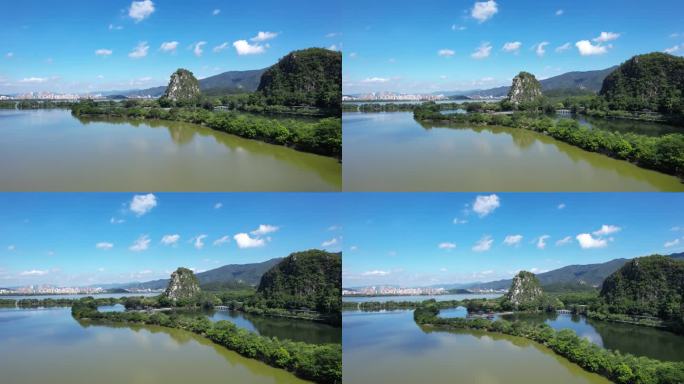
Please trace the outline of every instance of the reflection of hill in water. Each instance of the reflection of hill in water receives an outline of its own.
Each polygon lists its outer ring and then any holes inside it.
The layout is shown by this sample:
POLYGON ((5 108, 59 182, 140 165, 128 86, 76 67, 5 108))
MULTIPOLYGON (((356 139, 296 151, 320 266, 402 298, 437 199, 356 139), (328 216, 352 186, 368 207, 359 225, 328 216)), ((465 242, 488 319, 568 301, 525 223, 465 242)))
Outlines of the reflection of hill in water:
POLYGON ((113 117, 90 117, 80 116, 76 117, 81 124, 86 125, 101 123, 126 126, 137 128, 151 128, 158 129, 163 128, 167 130, 172 141, 179 146, 186 146, 194 141, 196 137, 209 138, 234 152, 245 152, 268 157, 294 165, 301 168, 313 171, 327 183, 337 188, 341 188, 341 165, 336 159, 315 154, 298 151, 288 147, 271 144, 256 140, 251 140, 191 123, 161 120, 144 120, 113 117))
POLYGON ((593 167, 613 171, 619 175, 625 177, 634 177, 634 172, 642 172, 663 177, 673 177, 656 171, 641 168, 629 162, 612 158, 598 153, 590 152, 555 139, 549 136, 523 128, 512 128, 500 126, 482 126, 462 124, 423 122, 415 121, 422 127, 427 130, 442 128, 457 130, 466 130, 481 133, 485 132, 495 135, 508 135, 517 148, 524 150, 529 149, 536 143, 552 145, 560 153, 564 154, 575 163, 580 163, 584 162, 593 167))

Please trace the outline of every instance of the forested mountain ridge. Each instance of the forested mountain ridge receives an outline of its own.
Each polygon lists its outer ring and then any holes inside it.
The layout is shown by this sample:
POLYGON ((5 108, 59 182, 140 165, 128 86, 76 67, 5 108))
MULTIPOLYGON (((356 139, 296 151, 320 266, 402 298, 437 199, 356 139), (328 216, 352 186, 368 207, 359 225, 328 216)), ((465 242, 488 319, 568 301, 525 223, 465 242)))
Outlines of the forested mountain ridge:
POLYGON ((339 313, 341 308, 341 276, 342 264, 341 253, 332 253, 320 250, 313 249, 307 251, 292 253, 275 266, 263 274, 257 290, 257 299, 269 307, 279 308, 315 310, 322 313, 339 313))

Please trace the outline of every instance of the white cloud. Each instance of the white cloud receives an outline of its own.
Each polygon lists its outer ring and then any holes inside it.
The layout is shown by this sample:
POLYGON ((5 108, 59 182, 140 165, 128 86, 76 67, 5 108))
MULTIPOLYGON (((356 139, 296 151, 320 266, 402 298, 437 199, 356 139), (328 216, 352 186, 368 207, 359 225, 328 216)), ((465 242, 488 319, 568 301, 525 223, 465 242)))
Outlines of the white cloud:
POLYGON ((221 209, 223 206, 224 205, 220 202, 219 202, 214 205, 214 209, 221 209))
POLYGON ((385 276, 390 274, 391 273, 390 271, 376 270, 370 270, 372 271, 367 271, 362 273, 362 276, 385 276))
POLYGON ((598 44, 594 45, 588 40, 583 40, 576 42, 575 47, 577 47, 579 52, 581 56, 601 55, 606 53, 611 46, 603 46, 598 44))
POLYGON ((338 225, 332 225, 327 228, 328 231, 337 231, 342 229, 342 227, 338 225))
POLYGON ((176 245, 180 239, 180 235, 178 234, 167 234, 162 237, 161 242, 164 245, 168 245, 166 246, 172 245, 176 245))
POLYGON ((332 38, 337 37, 343 35, 340 33, 336 32, 332 32, 325 35, 326 38, 332 38))
POLYGON ((205 41, 200 41, 194 44, 194 46, 193 51, 194 55, 198 57, 202 56, 203 52, 203 46, 207 44, 207 42, 205 41))
POLYGON ((536 52, 537 56, 542 57, 544 56, 546 52, 545 47, 549 45, 550 43, 546 41, 545 41, 538 43, 535 47, 535 54, 536 52))
POLYGON ((45 270, 37 270, 33 269, 35 270, 30 270, 21 272, 20 275, 23 276, 43 276, 47 274, 48 274, 49 271, 45 270))
POLYGON ((11 252, 16 250, 16 246, 14 245, 9 245, 7 248, 7 250, 11 252))
POLYGON ((222 245, 230 242, 230 238, 227 234, 226 236, 223 236, 213 242, 213 245, 216 246, 220 246, 222 245))
POLYGON ((280 227, 276 226, 267 224, 262 224, 255 230, 250 232, 251 234, 256 236, 260 236, 278 231, 280 227))
POLYGON ((329 247, 334 246, 338 244, 338 238, 335 237, 331 239, 323 242, 322 242, 321 246, 324 247, 329 247))
POLYGON ((133 244, 128 249, 135 252, 139 252, 144 251, 148 249, 151 241, 148 235, 142 235, 135 240, 133 244))
POLYGON ((221 10, 219 9, 215 9, 212 11, 212 15, 215 16, 220 14, 221 10))
POLYGON ((357 57, 357 53, 355 52, 351 52, 349 55, 350 58, 355 58, 357 57))
POLYGON ((446 268, 440 268, 440 272, 446 272, 449 270, 446 268))
POLYGON ((372 77, 368 78, 361 80, 361 82, 366 83, 384 83, 389 81, 391 79, 386 78, 376 77, 372 77))
POLYGON ((519 245, 523 238, 523 236, 518 234, 519 235, 507 235, 504 240, 504 244, 511 246, 515 245, 519 245))
POLYGON ((577 241, 578 241, 581 248, 584 249, 598 248, 602 248, 607 246, 607 240, 599 238, 594 238, 591 234, 587 233, 583 233, 576 236, 577 241))
POLYGON ((607 235, 619 232, 621 229, 620 227, 612 225, 607 225, 603 224, 599 230, 592 232, 596 236, 600 236, 607 235))
POLYGON ((475 59, 484 59, 490 56, 490 55, 492 48, 491 44, 487 42, 485 42, 480 45, 472 55, 471 53, 471 57, 475 59))
POLYGON ((160 47, 160 49, 164 52, 175 52, 180 42, 176 41, 171 41, 169 42, 163 42, 160 47))
POLYGON ((218 53, 230 47, 228 42, 225 42, 213 48, 213 52, 218 53))
POLYGON ((473 251, 477 252, 481 252, 488 251, 491 247, 493 240, 489 235, 482 237, 472 248, 473 251))
POLYGON ((505 43, 502 49, 506 52, 517 53, 518 53, 522 45, 522 43, 518 41, 513 41, 515 42, 509 42, 505 43))
POLYGON ((122 30, 123 28, 123 26, 113 25, 115 24, 109 24, 108 29, 111 30, 122 30))
POLYGON ((358 246, 352 245, 354 246, 350 246, 350 251, 356 251, 358 250, 358 246))
POLYGON ((458 26, 460 25, 453 24, 451 27, 452 31, 462 31, 467 29, 467 27, 463 26, 458 26))
POLYGON ((259 31, 257 35, 251 38, 250 37, 250 41, 257 42, 262 42, 273 39, 278 36, 278 33, 274 32, 263 31, 259 31))
POLYGON ((566 207, 565 203, 560 203, 557 207, 558 210, 561 210, 565 208, 566 207))
POLYGON ((471 11, 471 16, 479 22, 482 23, 494 16, 498 11, 498 6, 495 0, 490 0, 488 1, 476 2, 473 7, 471 11))
POLYGON ((475 201, 474 201, 472 210, 481 217, 484 217, 490 214, 500 206, 499 197, 494 194, 490 195, 483 195, 477 196, 475 201))
POLYGON ((133 1, 129 9, 128 15, 135 20, 136 23, 141 21, 150 16, 155 10, 154 3, 150 0, 143 0, 141 1, 133 1))
POLYGON ((233 237, 236 242, 238 247, 242 249, 243 248, 250 248, 261 247, 265 245, 266 241, 263 239, 250 237, 250 235, 246 233, 238 233, 233 237))
POLYGON ((464 219, 454 218, 453 220, 453 224, 464 224, 468 223, 468 221, 464 219))
POLYGON ((144 195, 135 195, 131 201, 128 208, 138 216, 141 216, 151 211, 157 204, 156 196, 151 193, 144 195))
POLYGON ((438 244, 438 248, 441 249, 446 250, 450 250, 456 248, 456 244, 455 243, 447 242, 443 242, 438 244))
POLYGON ((571 236, 567 236, 563 238, 557 241, 556 241, 555 245, 558 246, 562 246, 568 244, 572 241, 572 237, 571 236))
POLYGON ((202 234, 195 237, 194 243, 194 247, 197 249, 202 249, 204 246, 204 239, 208 237, 206 234, 202 234))
POLYGON ((682 45, 676 45, 672 47, 665 49, 664 52, 670 54, 674 54, 680 51, 680 50, 684 50, 684 44, 680 44, 682 45))
POLYGON ((546 240, 547 240, 551 237, 548 235, 541 235, 537 240, 536 247, 539 249, 545 249, 546 245, 546 240))
POLYGON ((109 242, 100 242, 95 245, 95 247, 98 249, 105 250, 109 250, 113 248, 114 244, 109 242))
POLYGON ((28 78, 24 78, 18 81, 21 83, 43 83, 48 81, 49 80, 48 78, 34 77, 30 77, 28 78))
POLYGON ((680 243, 680 239, 674 239, 676 240, 669 241, 664 243, 664 247, 667 248, 673 247, 679 245, 680 243))
POLYGON ((142 58, 147 56, 149 48, 149 45, 144 41, 138 44, 128 55, 130 58, 137 59, 142 58))
POLYGON ((564 14, 564 10, 562 9, 560 9, 556 11, 555 14, 556 16, 560 16, 564 14))
POLYGON ((101 56, 106 57, 112 55, 113 51, 109 49, 99 49, 95 51, 95 53, 97 56, 101 56))
POLYGON ((601 34, 597 37, 591 40, 598 43, 602 43, 615 40, 619 38, 620 34, 619 33, 607 32, 601 32, 601 34))
POLYGON ((113 224, 121 224, 125 222, 125 220, 123 219, 118 219, 114 217, 111 217, 110 219, 110 223, 113 224))
POLYGON ((14 57, 14 53, 13 52, 10 52, 6 53, 5 57, 8 58, 12 58, 14 57))
POLYGON ((555 51, 559 53, 569 50, 572 46, 570 42, 566 42, 566 43, 560 46, 556 47, 555 51))
POLYGON ((326 48, 331 51, 340 51, 341 49, 340 50, 341 44, 338 48, 338 45, 334 44, 333 44, 326 48))
POLYGON ((450 57, 455 55, 455 51, 454 51, 450 49, 441 49, 438 51, 438 55, 442 57, 450 57))
POLYGON ((245 55, 260 54, 266 52, 263 46, 256 44, 251 44, 245 40, 239 40, 232 43, 238 55, 245 55))

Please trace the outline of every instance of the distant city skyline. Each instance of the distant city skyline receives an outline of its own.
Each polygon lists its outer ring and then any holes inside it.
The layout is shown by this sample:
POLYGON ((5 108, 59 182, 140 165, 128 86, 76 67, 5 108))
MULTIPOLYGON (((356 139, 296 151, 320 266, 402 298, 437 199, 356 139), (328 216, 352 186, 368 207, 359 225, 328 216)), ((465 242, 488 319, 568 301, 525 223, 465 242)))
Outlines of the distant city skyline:
POLYGON ((314 47, 341 49, 338 6, 329 2, 303 1, 284 6, 275 0, 268 0, 257 5, 245 0, 201 0, 189 2, 156 0, 70 1, 27 0, 3 4, 0 26, 0 94, 10 94, 47 91, 65 93, 79 93, 147 88, 167 84, 171 73, 181 67, 189 69, 200 79, 227 71, 267 68, 292 50, 314 47))
POLYGON ((126 193, 69 194, 59 193, 3 193, 0 203, 0 288, 30 285, 82 286, 97 284, 135 282, 166 278, 179 266, 187 267, 199 272, 230 264, 256 263, 312 248, 341 251, 342 238, 335 195, 320 193, 230 193, 226 194, 126 193))
POLYGON ((344 254, 343 287, 389 285, 404 287, 416 287, 456 283, 488 282, 513 277, 520 269, 540 273, 569 265, 601 263, 618 258, 630 258, 658 253, 667 254, 684 251, 684 225, 680 213, 684 208, 684 197, 674 194, 626 193, 569 194, 563 193, 419 193, 357 193, 343 195, 341 204, 344 208, 344 254))
POLYGON ((348 94, 389 91, 401 93, 423 93, 487 89, 510 84, 512 78, 520 71, 528 71, 543 79, 568 72, 605 69, 620 63, 635 55, 657 51, 684 55, 684 31, 681 25, 680 1, 670 0, 650 3, 609 0, 600 2, 585 0, 576 1, 562 0, 553 2, 492 0, 438 0, 417 6, 415 2, 399 0, 390 3, 352 0, 345 2, 342 33, 344 46, 343 93, 348 94))

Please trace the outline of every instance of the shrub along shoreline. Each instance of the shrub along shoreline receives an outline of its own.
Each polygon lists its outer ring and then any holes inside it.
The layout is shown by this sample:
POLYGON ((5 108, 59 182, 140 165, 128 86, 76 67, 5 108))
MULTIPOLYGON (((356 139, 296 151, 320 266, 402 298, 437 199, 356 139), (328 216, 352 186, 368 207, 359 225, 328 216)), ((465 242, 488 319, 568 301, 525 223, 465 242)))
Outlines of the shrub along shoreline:
POLYGON ((80 321, 100 321, 116 323, 147 324, 180 329, 192 332, 226 348, 234 351, 245 357, 259 360, 271 366, 289 371, 301 378, 321 383, 337 384, 342 382, 342 347, 338 344, 311 344, 262 336, 238 327, 229 321, 220 321, 213 323, 205 316, 190 317, 160 312, 149 313, 137 311, 117 312, 99 312, 98 307, 98 300, 90 298, 84 298, 74 302, 71 309, 73 317, 80 321))
POLYGON ((151 119, 186 122, 205 126, 215 130, 242 137, 266 142, 271 144, 287 146, 299 151, 312 153, 340 159, 342 154, 342 124, 340 118, 331 117, 321 119, 316 122, 305 122, 294 120, 284 120, 261 117, 240 115, 233 112, 215 112, 200 108, 188 107, 183 108, 135 107, 100 105, 94 102, 85 101, 72 106, 72 115, 85 117, 92 116, 123 117, 141 119, 151 119))
POLYGON ((581 127, 577 121, 569 119, 562 119, 555 121, 548 116, 530 115, 522 113, 502 114, 472 113, 443 115, 435 103, 427 103, 414 109, 414 118, 421 122, 442 122, 460 124, 464 123, 480 125, 492 125, 526 129, 541 133, 585 150, 602 154, 616 159, 629 161, 640 167, 654 170, 676 176, 684 181, 684 134, 669 134, 659 137, 653 137, 629 133, 625 134, 590 129, 581 127))
POLYGON ((619 384, 668 384, 684 382, 684 362, 666 362, 645 357, 636 357, 600 347, 578 336, 574 331, 567 329, 557 331, 546 324, 533 325, 522 321, 511 322, 504 320, 493 321, 485 319, 439 318, 440 306, 433 300, 424 303, 414 311, 414 319, 417 325, 447 330, 454 329, 468 329, 492 332, 527 338, 547 347, 557 354, 580 366, 586 371, 599 374, 619 384))

